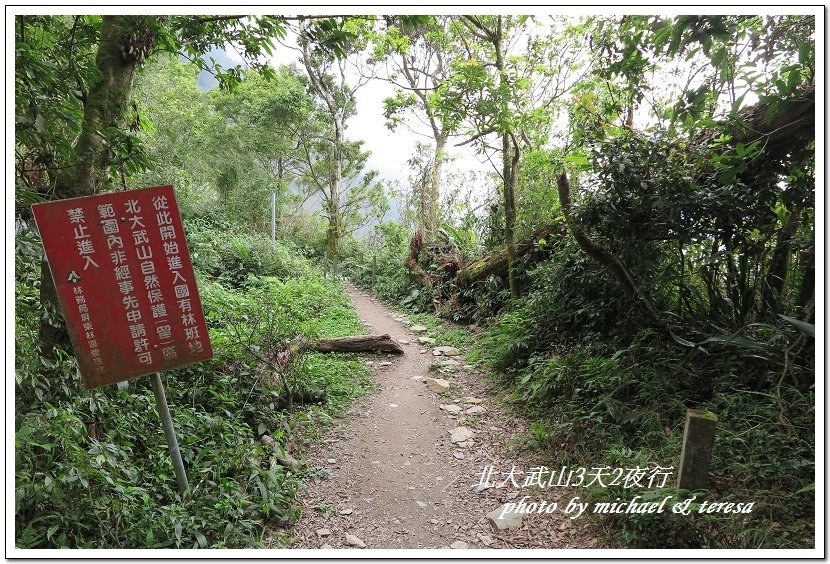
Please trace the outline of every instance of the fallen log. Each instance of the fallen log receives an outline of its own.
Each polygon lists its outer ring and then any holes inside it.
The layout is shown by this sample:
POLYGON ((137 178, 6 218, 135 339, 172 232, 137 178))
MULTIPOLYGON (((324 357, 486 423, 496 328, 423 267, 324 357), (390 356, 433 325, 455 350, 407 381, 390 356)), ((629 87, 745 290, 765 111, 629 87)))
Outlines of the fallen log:
MULTIPOLYGON (((506 279, 508 272, 508 260, 506 247, 493 251, 474 260, 459 270, 455 278, 455 283, 460 286, 468 286, 478 281, 486 279, 489 275, 498 275, 506 279)), ((556 223, 537 230, 531 237, 519 241, 516 245, 516 254, 518 259, 523 258, 536 248, 540 240, 549 238, 553 235, 563 235, 567 232, 565 226, 561 223, 556 223)), ((532 262, 541 261, 541 256, 532 262)))
POLYGON ((370 335, 350 336, 332 339, 319 339, 311 344, 310 349, 317 352, 367 352, 372 351, 389 352, 397 354, 403 354, 404 352, 400 345, 391 339, 390 335, 386 334, 384 335, 370 335))
POLYGON ((728 144, 733 146, 740 143, 745 145, 761 139, 765 157, 761 162, 769 158, 791 160, 815 141, 815 86, 809 83, 789 96, 769 103, 758 103, 742 110, 736 115, 722 122, 717 126, 702 133, 695 141, 699 144, 708 145, 726 131, 731 135, 728 144))

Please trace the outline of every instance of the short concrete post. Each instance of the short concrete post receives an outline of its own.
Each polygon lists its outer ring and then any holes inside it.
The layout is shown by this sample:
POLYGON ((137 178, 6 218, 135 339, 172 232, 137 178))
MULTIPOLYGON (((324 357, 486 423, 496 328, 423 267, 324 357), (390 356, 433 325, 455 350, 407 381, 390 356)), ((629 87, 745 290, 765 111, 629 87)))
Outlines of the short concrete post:
POLYGON ((714 441, 717 416, 707 411, 689 409, 687 412, 678 479, 678 487, 687 490, 699 490, 708 488, 708 476, 714 441))

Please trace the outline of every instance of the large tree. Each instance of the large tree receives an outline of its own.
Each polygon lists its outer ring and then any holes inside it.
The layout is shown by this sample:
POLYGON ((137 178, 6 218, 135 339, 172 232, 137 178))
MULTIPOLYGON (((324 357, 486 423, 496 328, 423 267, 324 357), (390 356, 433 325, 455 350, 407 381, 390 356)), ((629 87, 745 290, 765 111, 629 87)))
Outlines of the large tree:
POLYGON ((333 152, 334 134, 329 114, 320 108, 305 121, 297 146, 299 157, 303 162, 299 167, 300 172, 296 179, 303 204, 307 201, 319 206, 327 224, 325 260, 332 267, 342 239, 352 234, 371 221, 382 219, 388 207, 386 188, 383 182, 377 178, 377 171, 367 170, 366 166, 370 153, 362 148, 363 142, 346 139, 341 141, 339 153, 333 152), (331 172, 337 168, 339 174, 339 182, 333 182, 331 172), (339 158, 339 162, 334 162, 334 158, 339 158))
POLYGON ((384 32, 376 35, 373 57, 388 61, 391 68, 387 78, 396 88, 395 95, 384 100, 384 113, 389 129, 395 129, 407 123, 403 117, 413 117, 426 126, 434 144, 429 159, 425 160, 420 151, 413 169, 416 174, 413 184, 413 198, 415 205, 417 222, 425 243, 432 243, 439 225, 439 207, 442 170, 447 157, 446 149, 455 121, 445 122, 437 104, 438 88, 449 78, 451 71, 450 63, 458 54, 448 32, 450 17, 434 17, 425 22, 410 24, 390 18, 390 24, 384 32))
MULTIPOLYGON (((351 39, 342 51, 336 52, 313 43, 310 24, 304 21, 297 29, 301 60, 308 76, 312 92, 320 101, 331 135, 322 134, 322 138, 328 146, 331 156, 323 160, 329 166, 325 184, 319 183, 319 190, 323 197, 328 225, 325 258, 327 264, 332 266, 342 237, 341 198, 348 188, 344 183, 344 168, 347 156, 345 131, 347 119, 355 113, 355 92, 367 83, 368 77, 359 76, 350 80, 348 55, 357 55, 365 46, 365 33, 372 20, 362 18, 337 18, 333 32, 348 35, 351 39)), ((314 143, 316 149, 322 146, 318 143, 314 143)))
POLYGON ((511 295, 517 298, 520 290, 516 270, 516 245, 517 193, 523 156, 529 150, 544 147, 549 141, 557 104, 576 82, 574 60, 579 57, 577 35, 567 25, 561 30, 552 22, 538 22, 526 16, 465 16, 460 17, 450 28, 458 50, 464 55, 454 59, 451 66, 452 74, 439 88, 436 104, 444 123, 452 123, 467 139, 460 144, 473 144, 489 159, 500 176, 504 213, 504 240, 508 262, 508 276, 511 295))
POLYGON ((258 73, 248 73, 245 80, 232 92, 219 91, 214 94, 213 101, 223 119, 225 140, 221 143, 225 152, 237 156, 236 162, 223 163, 219 174, 231 181, 220 185, 228 190, 222 194, 223 200, 238 211, 238 216, 255 225, 263 225, 268 214, 264 212, 268 205, 267 195, 273 192, 276 198, 276 221, 279 226, 284 213, 291 213, 289 205, 299 205, 291 190, 303 172, 304 159, 299 148, 304 129, 313 118, 314 102, 306 92, 307 80, 296 68, 282 66, 271 80, 266 80, 258 73), (243 185, 243 177, 251 177, 258 187, 243 185))
MULTIPOLYGON (((137 69, 153 54, 163 52, 182 54, 201 66, 214 72, 225 87, 238 82, 242 74, 241 68, 222 69, 202 57, 214 45, 237 44, 251 65, 273 75, 273 70, 259 62, 259 56, 271 53, 272 40, 285 34, 285 18, 272 16, 18 16, 16 20, 16 117, 19 178, 33 184, 32 198, 56 199, 94 194, 112 188, 125 170, 141 161, 138 144, 128 129, 132 88, 137 69), (52 120, 66 123, 61 126, 53 125, 52 120), (36 78, 44 79, 39 83, 31 83, 36 78)), ((45 261, 41 276, 41 301, 46 307, 40 334, 44 354, 50 354, 56 344, 66 345, 66 336, 58 321, 56 292, 45 261)), ((309 36, 325 40, 336 49, 344 36, 330 36, 326 18, 318 18, 310 27, 309 36)))
POLYGON ((168 57, 160 56, 147 63, 136 78, 133 94, 138 117, 138 123, 142 125, 137 135, 147 159, 147 167, 130 177, 132 184, 143 186, 173 184, 183 210, 203 208, 216 202, 214 191, 216 168, 226 154, 227 147, 220 147, 224 125, 220 115, 211 104, 209 92, 201 90, 198 85, 199 68, 172 55, 168 57))
POLYGON ((571 190, 565 175, 559 177, 560 196, 575 238, 583 250, 609 270, 625 294, 644 307, 651 319, 660 321, 651 304, 658 304, 665 286, 657 291, 654 280, 671 280, 676 286, 673 306, 676 314, 705 313, 707 321, 740 328, 757 316, 768 319, 792 304, 802 307, 803 319, 811 317, 814 196, 814 20, 804 16, 683 16, 675 18, 630 16, 600 20, 592 43, 599 61, 595 77, 581 85, 572 107, 572 134, 564 161, 571 174, 590 169, 583 179, 586 190, 571 190), (660 272, 655 256, 668 250, 677 257, 660 272), (580 201, 571 210, 571 193, 580 201))
MULTIPOLYGON (((95 72, 85 77, 76 74, 76 84, 54 84, 55 88, 63 90, 62 100, 67 103, 75 95, 82 105, 80 125, 74 142, 65 143, 61 160, 43 168, 51 174, 50 198, 58 199, 95 194, 111 183, 111 165, 130 158, 130 148, 123 135, 135 71, 155 49, 164 19, 150 16, 103 16, 96 36, 94 28, 87 32, 87 40, 98 40, 95 55, 95 72)), ((65 340, 65 336, 55 321, 57 298, 55 287, 47 264, 44 259, 41 272, 41 302, 51 305, 50 315, 45 315, 41 327, 41 339, 48 355, 52 346, 65 340)), ((30 23, 20 15, 17 22, 17 41, 31 51, 35 50, 38 37, 51 22, 35 20, 30 23)), ((31 113, 38 100, 36 95, 18 100, 18 114, 31 113)), ((71 38, 82 21, 76 17, 73 26, 66 29, 71 38)), ((66 59, 68 66, 76 66, 71 50, 66 59)), ((18 76, 28 71, 22 64, 17 70, 18 76)), ((88 20, 82 23, 91 27, 96 23, 88 20)), ((75 133, 66 129, 65 134, 75 133)))

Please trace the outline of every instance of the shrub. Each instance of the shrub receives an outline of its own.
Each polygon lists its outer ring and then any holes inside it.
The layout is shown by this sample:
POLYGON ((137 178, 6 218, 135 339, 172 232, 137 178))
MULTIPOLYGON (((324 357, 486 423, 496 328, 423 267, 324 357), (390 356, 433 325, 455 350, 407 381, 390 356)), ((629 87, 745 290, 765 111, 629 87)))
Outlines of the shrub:
POLYGON ((369 289, 378 297, 384 301, 417 311, 426 309, 431 303, 432 297, 428 291, 413 280, 406 266, 410 233, 400 223, 383 223, 376 226, 371 238, 353 244, 343 264, 343 271, 354 283, 363 288, 369 289))
POLYGON ((212 277, 220 279, 237 288, 241 288, 249 283, 251 277, 264 276, 274 276, 282 278, 300 277, 311 269, 307 260, 288 244, 283 242, 272 243, 269 237, 261 234, 248 232, 224 218, 221 214, 215 213, 186 218, 186 232, 194 268, 212 277))
POLYGON ((246 275, 259 274, 258 283, 235 287, 224 277, 208 278, 197 272, 215 355, 213 359, 165 373, 167 393, 191 489, 182 497, 177 493, 175 478, 147 379, 133 379, 127 392, 111 386, 84 392, 74 357, 60 350, 54 360, 44 360, 35 346, 37 325, 41 314, 38 297, 39 269, 35 240, 20 236, 17 242, 17 314, 15 425, 15 544, 22 548, 150 548, 261 547, 263 531, 296 521, 299 511, 294 499, 300 486, 299 476, 274 463, 274 451, 262 447, 257 439, 267 432, 280 447, 302 440, 301 427, 313 432, 313 422, 326 420, 325 410, 338 410, 371 385, 361 362, 315 355, 297 359, 281 378, 240 345, 240 333, 249 337, 251 347, 280 346, 297 335, 340 334, 359 330, 359 320, 342 293, 284 246, 269 254, 270 242, 235 231, 219 217, 211 217, 190 231, 198 269, 218 268, 228 256, 251 259, 225 241, 247 241, 245 249, 266 259, 245 265, 246 275), (327 389, 323 405, 287 407, 281 381, 288 377, 296 390, 327 389), (218 225, 229 227, 222 235, 209 232, 218 225))

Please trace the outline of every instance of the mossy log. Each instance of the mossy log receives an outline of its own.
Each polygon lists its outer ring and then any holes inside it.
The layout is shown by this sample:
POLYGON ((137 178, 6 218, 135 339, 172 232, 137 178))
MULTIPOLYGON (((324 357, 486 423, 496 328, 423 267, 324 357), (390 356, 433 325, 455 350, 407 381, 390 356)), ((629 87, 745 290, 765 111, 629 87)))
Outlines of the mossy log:
MULTIPOLYGON (((485 279, 491 275, 497 275, 503 278, 508 277, 508 259, 506 246, 486 254, 474 260, 459 270, 455 278, 455 283, 460 286, 468 286, 474 283, 485 279)), ((522 240, 516 244, 516 254, 519 259, 524 257, 537 247, 540 240, 549 238, 554 235, 563 235, 567 232, 563 223, 556 223, 544 227, 536 231, 532 236, 522 240)), ((541 256, 535 262, 541 259, 541 256)))

